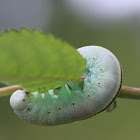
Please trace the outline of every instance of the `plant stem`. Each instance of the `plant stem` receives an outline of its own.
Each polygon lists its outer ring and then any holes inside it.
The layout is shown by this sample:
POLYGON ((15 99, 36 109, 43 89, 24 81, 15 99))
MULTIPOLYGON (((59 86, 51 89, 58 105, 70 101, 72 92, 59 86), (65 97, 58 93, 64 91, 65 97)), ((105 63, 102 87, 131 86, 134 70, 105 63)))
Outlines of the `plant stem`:
POLYGON ((140 88, 130 87, 126 86, 122 86, 122 87, 118 96, 118 98, 132 99, 139 100, 140 100, 140 88))
POLYGON ((10 95, 14 92, 19 89, 24 89, 19 85, 11 85, 13 86, 9 86, 1 88, 0 89, 0 96, 5 96, 10 95))
MULTIPOLYGON (((140 100, 140 88, 129 87, 127 86, 122 86, 122 87, 118 96, 117 95, 118 98, 131 99, 140 100)), ((5 96, 10 95, 15 91, 19 89, 24 89, 19 85, 12 85, 14 86, 9 86, 1 88, 0 89, 0 96, 5 96)))

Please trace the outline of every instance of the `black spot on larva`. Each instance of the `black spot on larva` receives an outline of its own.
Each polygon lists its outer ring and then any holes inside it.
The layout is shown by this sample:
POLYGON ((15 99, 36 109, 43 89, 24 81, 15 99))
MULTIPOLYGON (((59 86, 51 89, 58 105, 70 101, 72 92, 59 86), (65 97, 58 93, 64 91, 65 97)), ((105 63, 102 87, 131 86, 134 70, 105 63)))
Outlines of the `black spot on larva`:
POLYGON ((94 57, 93 59, 95 59, 94 57))
POLYGON ((100 83, 97 84, 100 85, 100 83))
POLYGON ((100 70, 102 70, 101 68, 100 70))
POLYGON ((74 103, 73 104, 74 106, 74 103))
POLYGON ((60 111, 60 108, 59 109, 60 111))
POLYGON ((52 112, 47 112, 49 114, 52 112))
POLYGON ((87 96, 90 97, 90 95, 87 96))
POLYGON ((25 99, 22 100, 25 101, 25 99))
POLYGON ((25 92, 26 95, 30 94, 28 93, 30 92, 25 92))
POLYGON ((26 109, 29 110, 30 110, 30 108, 26 109))

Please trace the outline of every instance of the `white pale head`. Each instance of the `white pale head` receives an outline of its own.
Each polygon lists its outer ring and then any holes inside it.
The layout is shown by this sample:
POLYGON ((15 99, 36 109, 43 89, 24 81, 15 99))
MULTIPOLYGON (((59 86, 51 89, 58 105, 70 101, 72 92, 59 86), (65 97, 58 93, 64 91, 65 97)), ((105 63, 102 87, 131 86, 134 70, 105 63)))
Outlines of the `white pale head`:
POLYGON ((27 96, 25 92, 25 90, 19 90, 15 91, 11 96, 10 99, 10 103, 11 107, 15 110, 20 110, 24 109, 29 102, 29 98, 27 96))

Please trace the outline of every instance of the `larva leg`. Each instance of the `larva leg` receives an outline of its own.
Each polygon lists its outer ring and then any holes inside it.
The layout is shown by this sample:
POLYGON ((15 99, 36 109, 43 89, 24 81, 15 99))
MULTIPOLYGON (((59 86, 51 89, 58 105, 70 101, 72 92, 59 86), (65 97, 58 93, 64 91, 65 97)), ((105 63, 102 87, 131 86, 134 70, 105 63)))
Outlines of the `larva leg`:
POLYGON ((107 107, 106 111, 109 112, 113 111, 116 107, 117 105, 117 101, 115 100, 110 104, 111 105, 107 107))

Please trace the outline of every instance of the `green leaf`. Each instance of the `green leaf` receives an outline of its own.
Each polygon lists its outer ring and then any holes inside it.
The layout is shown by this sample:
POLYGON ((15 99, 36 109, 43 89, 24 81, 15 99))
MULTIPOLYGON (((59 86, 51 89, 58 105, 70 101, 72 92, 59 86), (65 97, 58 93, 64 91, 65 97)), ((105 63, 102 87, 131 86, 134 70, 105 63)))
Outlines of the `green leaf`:
POLYGON ((23 87, 28 91, 34 91, 43 88, 50 89, 55 88, 71 81, 80 81, 80 76, 85 72, 85 66, 86 62, 78 52, 68 44, 56 38, 51 35, 46 35, 37 30, 31 31, 24 28, 19 31, 12 30, 9 32, 2 33, 4 34, 0 36, 0 82, 8 82, 8 84, 19 84, 23 87))

